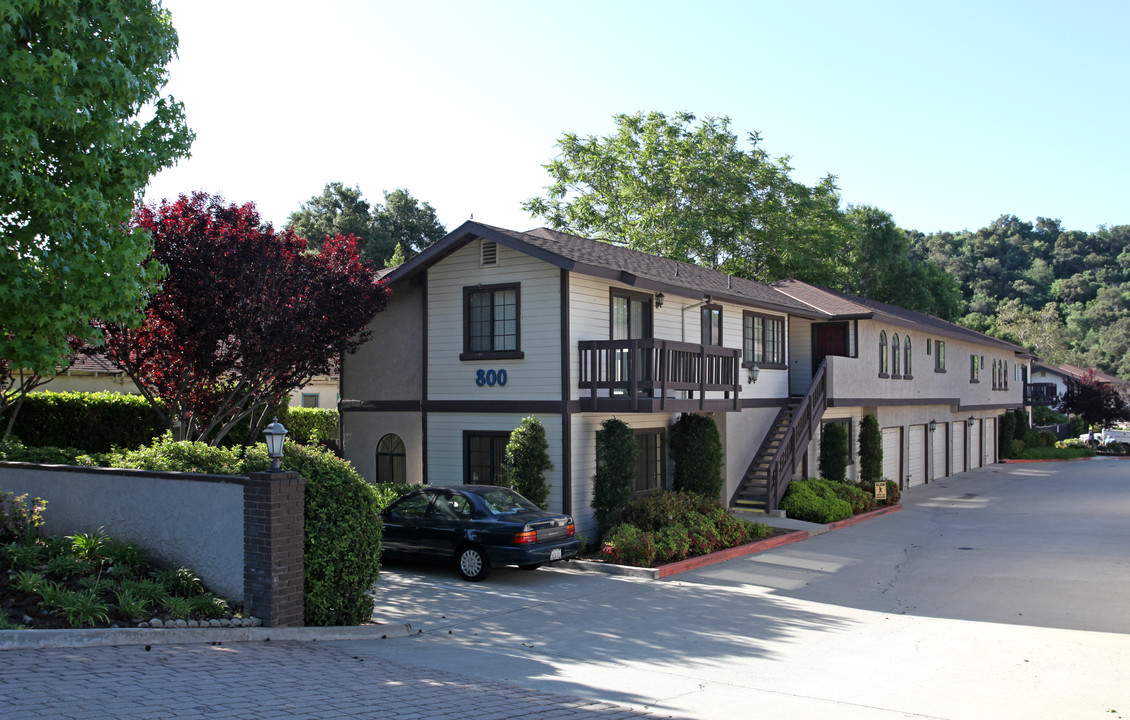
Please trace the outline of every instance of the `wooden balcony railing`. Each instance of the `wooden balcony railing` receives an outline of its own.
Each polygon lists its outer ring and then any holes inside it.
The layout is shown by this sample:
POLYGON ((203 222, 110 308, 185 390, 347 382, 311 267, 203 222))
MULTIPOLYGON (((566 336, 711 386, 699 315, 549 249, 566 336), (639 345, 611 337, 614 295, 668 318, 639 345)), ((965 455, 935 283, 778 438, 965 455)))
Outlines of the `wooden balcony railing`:
POLYGON ((588 398, 581 398, 585 410, 626 410, 637 412, 704 410, 740 410, 741 350, 656 339, 580 341, 580 388, 590 390, 588 398), (721 397, 708 398, 708 393, 721 393, 721 397))

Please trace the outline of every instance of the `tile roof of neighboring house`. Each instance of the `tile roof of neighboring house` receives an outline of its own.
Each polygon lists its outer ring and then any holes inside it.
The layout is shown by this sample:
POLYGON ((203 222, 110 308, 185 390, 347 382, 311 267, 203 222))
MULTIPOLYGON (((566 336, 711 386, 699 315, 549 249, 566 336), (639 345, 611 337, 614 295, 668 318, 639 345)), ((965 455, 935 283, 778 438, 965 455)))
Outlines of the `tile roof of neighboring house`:
POLYGON ((102 354, 90 355, 79 353, 74 358, 74 362, 68 367, 60 367, 59 372, 84 373, 123 374, 123 370, 102 354))
POLYGON ((670 293, 698 299, 710 294, 713 299, 774 309, 806 317, 816 317, 811 308, 764 284, 732 276, 722 272, 649 254, 600 241, 542 228, 525 232, 513 231, 468 221, 435 244, 397 268, 388 275, 390 282, 415 273, 440 260, 477 237, 494 241, 571 271, 617 281, 649 291, 670 293))
POLYGON ((935 334, 976 343, 996 346, 1023 356, 1034 357, 1027 349, 1009 342, 957 325, 933 316, 892 305, 823 288, 793 279, 773 283, 773 287, 821 312, 829 319, 869 318, 901 326, 931 331, 935 334))

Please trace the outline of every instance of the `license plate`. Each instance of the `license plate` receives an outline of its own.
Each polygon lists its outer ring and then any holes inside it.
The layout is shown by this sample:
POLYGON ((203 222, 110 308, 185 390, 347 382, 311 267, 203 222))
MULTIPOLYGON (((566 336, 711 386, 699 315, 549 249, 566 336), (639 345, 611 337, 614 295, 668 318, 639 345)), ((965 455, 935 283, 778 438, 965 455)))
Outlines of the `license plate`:
POLYGON ((551 551, 550 558, 551 561, 556 561, 562 559, 562 549, 558 548, 551 551))

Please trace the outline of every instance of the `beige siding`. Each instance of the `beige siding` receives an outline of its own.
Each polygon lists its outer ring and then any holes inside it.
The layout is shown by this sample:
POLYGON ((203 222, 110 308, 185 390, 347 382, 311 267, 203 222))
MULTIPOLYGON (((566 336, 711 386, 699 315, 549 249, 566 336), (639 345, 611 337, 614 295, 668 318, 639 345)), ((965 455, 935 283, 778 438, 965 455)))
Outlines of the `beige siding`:
POLYGON ((428 270, 428 391, 430 399, 503 401, 560 398, 560 273, 556 267, 499 245, 499 266, 479 268, 479 242, 472 242, 428 270), (520 348, 524 355, 523 359, 462 361, 464 329, 463 288, 467 286, 500 284, 520 282, 520 348), (507 384, 503 387, 476 386, 476 372, 480 370, 507 370, 507 384))

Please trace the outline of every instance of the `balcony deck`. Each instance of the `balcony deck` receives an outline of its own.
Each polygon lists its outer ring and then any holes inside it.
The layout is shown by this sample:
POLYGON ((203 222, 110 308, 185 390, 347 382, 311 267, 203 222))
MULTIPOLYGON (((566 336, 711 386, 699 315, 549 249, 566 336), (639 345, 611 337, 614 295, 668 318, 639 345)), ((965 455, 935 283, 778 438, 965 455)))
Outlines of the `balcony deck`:
POLYGON ((740 410, 740 391, 741 351, 736 349, 648 338, 644 339, 608 341, 580 341, 580 388, 590 390, 589 395, 580 398, 582 412, 685 412, 694 411, 727 412, 740 410))

